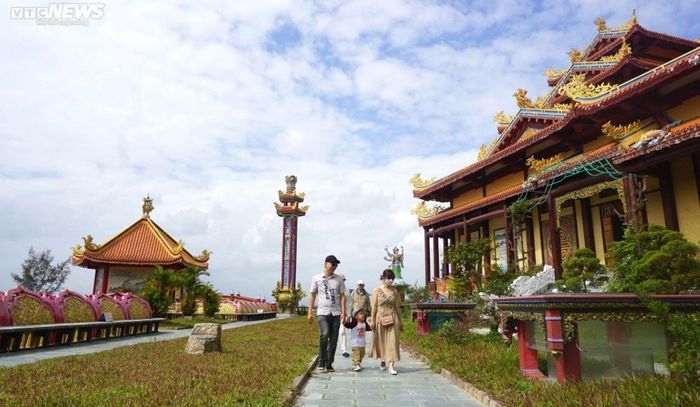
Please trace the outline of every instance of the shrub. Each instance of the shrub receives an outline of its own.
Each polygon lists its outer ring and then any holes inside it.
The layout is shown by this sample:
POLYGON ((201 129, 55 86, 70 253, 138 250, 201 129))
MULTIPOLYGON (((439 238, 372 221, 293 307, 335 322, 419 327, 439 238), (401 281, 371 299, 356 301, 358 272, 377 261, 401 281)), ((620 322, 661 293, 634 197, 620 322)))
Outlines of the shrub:
POLYGON ((612 292, 633 292, 641 294, 672 294, 685 293, 697 290, 700 279, 700 260, 696 257, 700 251, 700 247, 684 238, 680 232, 672 231, 657 225, 650 225, 646 228, 629 227, 625 232, 625 237, 622 241, 614 242, 608 255, 614 263, 614 271, 613 278, 608 290, 612 292))
POLYGON ((608 279, 605 273, 605 269, 600 263, 594 252, 587 248, 581 248, 576 250, 571 258, 564 260, 562 264, 563 270, 562 279, 556 281, 557 286, 561 291, 576 292, 589 292, 591 287, 599 287, 605 283, 608 279))

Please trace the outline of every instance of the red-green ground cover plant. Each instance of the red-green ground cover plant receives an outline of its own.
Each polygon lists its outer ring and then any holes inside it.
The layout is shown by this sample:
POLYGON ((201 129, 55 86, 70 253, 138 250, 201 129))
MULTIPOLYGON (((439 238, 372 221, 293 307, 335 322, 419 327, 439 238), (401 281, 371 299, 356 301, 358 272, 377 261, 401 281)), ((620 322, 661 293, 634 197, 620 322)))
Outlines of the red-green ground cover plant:
MULTIPOLYGON (((404 321, 405 328, 401 337, 402 345, 426 357, 434 370, 446 369, 485 392, 505 406, 560 407, 577 406, 615 406, 700 406, 700 387, 695 380, 681 380, 658 376, 632 377, 614 380, 586 380, 576 383, 571 382, 562 385, 545 380, 531 380, 524 377, 519 370, 517 341, 508 347, 497 333, 483 335, 460 332, 454 324, 448 324, 438 332, 427 335, 418 335, 414 323, 404 321)), ((546 363, 543 358, 540 362, 540 369, 546 369, 546 363)))
POLYGON ((318 348, 318 330, 308 325, 305 318, 298 317, 268 322, 222 331, 222 352, 188 356, 184 351, 187 338, 122 347, 99 353, 58 358, 14 367, 0 368, 0 405, 5 406, 224 406, 283 406, 294 378, 304 373, 318 348))

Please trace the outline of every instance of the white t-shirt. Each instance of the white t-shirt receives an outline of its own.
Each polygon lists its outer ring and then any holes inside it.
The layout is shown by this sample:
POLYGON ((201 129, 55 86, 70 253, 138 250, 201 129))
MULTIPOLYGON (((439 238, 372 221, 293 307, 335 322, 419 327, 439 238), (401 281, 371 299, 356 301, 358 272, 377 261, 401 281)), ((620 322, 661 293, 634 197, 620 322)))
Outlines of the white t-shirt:
POLYGON ((322 273, 312 277, 310 293, 315 294, 318 300, 317 315, 330 315, 337 316, 341 315, 340 300, 341 293, 345 293, 346 289, 344 283, 343 278, 333 273, 327 277, 322 273))
POLYGON ((351 347, 366 347, 366 341, 365 339, 366 335, 366 323, 358 322, 356 326, 352 328, 351 333, 351 347))

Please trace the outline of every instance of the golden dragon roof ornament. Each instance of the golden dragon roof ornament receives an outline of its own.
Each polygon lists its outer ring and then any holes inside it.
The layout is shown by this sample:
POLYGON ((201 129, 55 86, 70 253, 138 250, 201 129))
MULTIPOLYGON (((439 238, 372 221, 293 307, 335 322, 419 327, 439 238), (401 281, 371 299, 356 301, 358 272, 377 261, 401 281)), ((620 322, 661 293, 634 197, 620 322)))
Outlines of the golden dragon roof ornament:
POLYGON ((562 155, 561 153, 545 159, 537 159, 533 156, 530 156, 526 161, 526 165, 531 169, 536 172, 540 172, 544 169, 553 165, 561 161, 562 159, 562 155))
POLYGON ((578 99, 587 98, 594 98, 617 88, 617 85, 613 85, 606 83, 602 83, 598 85, 588 84, 585 83, 586 74, 583 73, 572 76, 569 82, 561 87, 558 91, 559 95, 564 95, 575 101, 581 101, 578 99))
POLYGON ((426 206, 425 201, 420 201, 415 208, 411 209, 411 213, 420 217, 426 218, 431 217, 436 215, 440 212, 446 208, 439 205, 434 206, 430 208, 426 206))
POLYGON ((636 9, 633 9, 631 19, 624 24, 612 29, 607 26, 606 21, 602 17, 598 17, 594 20, 594 24, 596 25, 598 32, 623 31, 626 31, 632 28, 637 22, 636 9))
POLYGON ((544 73, 544 75, 548 78, 555 78, 560 76, 566 73, 568 69, 558 70, 551 69, 547 69, 544 73))
POLYGON ((570 62, 573 64, 579 62, 581 62, 582 58, 582 52, 575 48, 571 48, 571 49, 567 54, 570 58, 570 62))
POLYGON ((86 250, 95 251, 100 249, 101 245, 96 244, 93 242, 93 238, 89 233, 87 236, 82 238, 84 241, 84 245, 86 250))
POLYGON ((622 36, 622 43, 617 53, 613 55, 609 56, 604 56, 600 58, 600 61, 605 62, 615 62, 619 61, 623 59, 627 56, 632 54, 632 50, 630 46, 626 41, 626 39, 622 36))
POLYGON ((409 182, 413 185, 414 189, 422 189, 427 187, 432 184, 436 181, 436 177, 433 177, 425 180, 421 178, 421 173, 416 173, 410 178, 409 182))
POLYGON ((499 111, 494 117, 494 122, 501 124, 509 124, 514 118, 514 116, 506 116, 504 112, 503 111, 499 111))
POLYGON ((560 103, 552 105, 547 105, 546 101, 549 99, 545 96, 538 96, 534 103, 527 95, 527 90, 519 88, 513 95, 516 99, 516 103, 520 108, 525 109, 557 110, 558 111, 569 111, 571 108, 571 104, 564 103, 560 103))
POLYGON ((499 139, 498 137, 493 140, 489 146, 487 146, 484 144, 481 145, 479 152, 477 156, 477 161, 481 161, 482 160, 488 156, 490 151, 492 151, 495 146, 498 143, 499 139))
POLYGON ((195 257, 195 259, 202 262, 206 262, 208 261, 210 256, 213 253, 205 249, 204 249, 200 255, 195 257))
POLYGON ((612 125, 611 121, 606 122, 601 128, 601 132, 603 135, 616 141, 621 139, 627 135, 640 129, 641 127, 641 120, 636 121, 625 125, 620 125, 618 126, 612 125))

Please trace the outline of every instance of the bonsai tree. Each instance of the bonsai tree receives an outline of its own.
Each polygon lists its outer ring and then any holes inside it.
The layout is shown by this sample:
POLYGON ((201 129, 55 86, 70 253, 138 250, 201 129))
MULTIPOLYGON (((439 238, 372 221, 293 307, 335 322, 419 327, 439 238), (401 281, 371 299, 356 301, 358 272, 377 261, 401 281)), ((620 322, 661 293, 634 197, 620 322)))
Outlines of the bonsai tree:
POLYGON ((673 231, 657 225, 650 225, 646 227, 630 227, 626 229, 624 240, 613 243, 611 250, 608 254, 614 263, 614 274, 608 290, 612 292, 633 292, 641 294, 679 294, 698 291, 700 282, 700 261, 697 256, 700 252, 700 248, 697 244, 690 242, 679 232, 673 231))
POLYGON ((565 260, 562 264, 563 270, 562 279, 556 281, 555 283, 558 289, 562 291, 575 292, 590 292, 590 288, 599 287, 605 283, 608 279, 605 273, 605 268, 600 263, 594 252, 587 248, 581 248, 576 250, 571 258, 565 260))
POLYGON ((490 250, 490 239, 481 239, 476 241, 464 242, 460 242, 447 248, 446 261, 453 265, 453 272, 451 276, 454 280, 454 292, 458 299, 463 299, 466 293, 471 292, 471 282, 473 281, 479 291, 482 285, 480 268, 484 257, 490 250))

